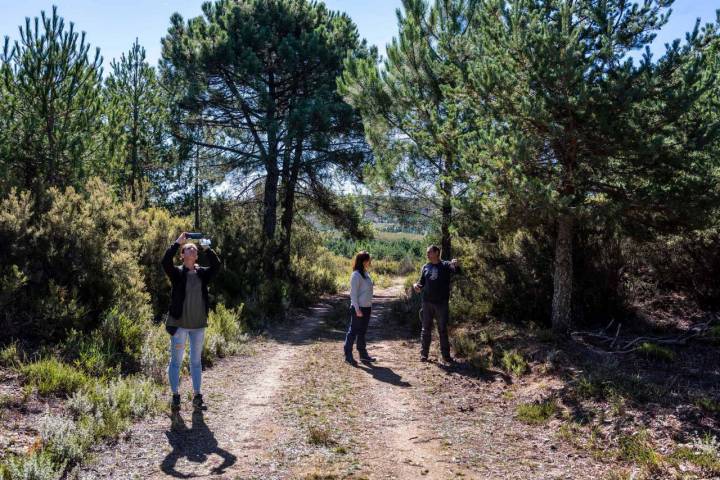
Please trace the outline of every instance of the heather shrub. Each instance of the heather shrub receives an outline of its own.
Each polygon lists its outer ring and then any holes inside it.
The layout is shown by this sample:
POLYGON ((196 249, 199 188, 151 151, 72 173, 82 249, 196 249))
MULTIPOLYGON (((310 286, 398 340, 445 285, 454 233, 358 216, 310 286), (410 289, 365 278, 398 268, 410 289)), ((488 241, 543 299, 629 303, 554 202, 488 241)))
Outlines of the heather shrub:
POLYGON ((220 358, 235 354, 239 351, 241 345, 245 339, 244 335, 246 328, 242 323, 242 306, 234 309, 228 309, 224 305, 220 304, 211 312, 208 318, 208 326, 205 333, 205 342, 203 350, 203 361, 207 363, 211 362, 216 356, 220 358))
POLYGON ((43 451, 29 454, 25 456, 16 456, 10 457, 2 464, 0 464, 0 477, 4 480, 59 480, 64 475, 65 465, 57 465, 53 460, 50 454, 43 451))
POLYGON ((18 369, 23 376, 24 383, 29 386, 37 389, 38 393, 43 396, 58 394, 69 395, 79 390, 92 380, 85 373, 71 366, 61 362, 55 358, 49 358, 30 363, 24 364, 18 369))
POLYGON ((7 266, 0 275, 2 311, 0 315, 0 326, 9 338, 18 337, 52 340, 62 339, 73 329, 82 332, 88 332, 99 326, 106 313, 112 309, 140 323, 148 322, 152 318, 151 300, 138 258, 141 246, 138 233, 146 228, 138 219, 142 217, 136 205, 118 200, 108 186, 97 180, 90 180, 82 194, 71 187, 63 191, 53 188, 49 190, 47 208, 43 210, 37 209, 28 193, 14 190, 0 201, 0 240, 6 247, 0 253, 0 262, 7 266))

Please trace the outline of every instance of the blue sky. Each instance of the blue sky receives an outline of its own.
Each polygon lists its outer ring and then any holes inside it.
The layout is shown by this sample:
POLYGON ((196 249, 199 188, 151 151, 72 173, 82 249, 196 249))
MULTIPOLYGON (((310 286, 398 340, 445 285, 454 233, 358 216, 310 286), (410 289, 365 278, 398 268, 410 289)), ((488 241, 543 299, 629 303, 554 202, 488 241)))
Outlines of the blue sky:
MULTIPOLYGON (((65 20, 74 22, 77 30, 87 31, 87 39, 93 47, 100 47, 105 61, 105 71, 109 69, 110 60, 127 51, 136 37, 146 49, 148 60, 154 65, 160 55, 160 39, 166 32, 171 14, 177 11, 186 18, 200 14, 200 0, 49 0, 0 0, 0 38, 9 35, 12 39, 17 38, 18 26, 24 23, 24 18, 38 16, 41 10, 50 11, 53 5, 57 5, 59 13, 65 20)), ((325 0, 330 9, 346 11, 357 24, 360 34, 372 44, 378 45, 381 54, 397 31, 395 11, 401 4, 400 0, 325 0)), ((676 0, 669 24, 659 33, 652 50, 656 57, 662 53, 664 44, 676 38, 684 38, 685 33, 693 27, 696 19, 700 17, 703 23, 716 21, 716 9, 720 8, 720 0, 676 0)))

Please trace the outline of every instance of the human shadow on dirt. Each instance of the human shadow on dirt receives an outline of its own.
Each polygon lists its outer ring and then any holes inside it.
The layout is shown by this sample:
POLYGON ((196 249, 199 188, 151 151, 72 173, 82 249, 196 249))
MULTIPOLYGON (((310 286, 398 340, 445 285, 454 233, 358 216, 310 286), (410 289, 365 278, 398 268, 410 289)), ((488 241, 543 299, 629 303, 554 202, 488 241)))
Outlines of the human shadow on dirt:
POLYGON ((177 462, 185 456, 190 463, 205 463, 211 455, 215 454, 224 459, 222 463, 211 470, 214 475, 219 475, 224 473, 226 469, 235 464, 236 456, 219 447, 218 441, 205 422, 202 411, 197 411, 192 414, 192 426, 188 429, 180 413, 172 413, 171 418, 171 427, 166 433, 167 439, 173 449, 165 458, 161 465, 161 470, 166 474, 176 478, 191 478, 197 475, 182 473, 176 469, 177 462))
POLYGON ((394 372, 391 368, 387 367, 377 366, 370 363, 361 363, 357 365, 359 369, 364 371, 373 376, 374 379, 396 386, 405 388, 411 386, 410 383, 402 379, 401 375, 394 372))

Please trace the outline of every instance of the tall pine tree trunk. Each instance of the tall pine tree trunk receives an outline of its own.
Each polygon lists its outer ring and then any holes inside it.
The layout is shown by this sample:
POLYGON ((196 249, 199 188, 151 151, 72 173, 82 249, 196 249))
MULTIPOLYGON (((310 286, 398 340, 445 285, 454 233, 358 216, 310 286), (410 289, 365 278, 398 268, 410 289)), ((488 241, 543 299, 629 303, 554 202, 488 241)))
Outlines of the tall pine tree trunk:
POLYGON ((138 130, 139 116, 137 100, 133 106, 132 146, 131 153, 131 176, 130 178, 131 200, 134 204, 136 200, 136 184, 138 176, 138 166, 139 162, 138 155, 138 130))
POLYGON ((452 206, 450 196, 444 196, 442 200, 441 225, 441 244, 442 260, 448 260, 452 259, 452 253, 450 228, 452 217, 452 206))
POLYGON ((571 325, 573 278, 573 266, 572 259, 573 247, 572 243, 573 237, 573 217, 569 214, 561 213, 558 219, 555 249, 552 310, 552 329, 560 334, 568 331, 571 325))
POLYGON ((266 252, 266 273, 274 273, 274 268, 267 264, 273 262, 274 250, 274 242, 277 220, 277 202, 279 171, 276 161, 274 157, 266 163, 266 176, 264 190, 263 209, 263 241, 266 252))
POLYGON ((281 220, 281 224, 283 232, 282 251, 282 257, 284 268, 288 273, 290 265, 291 238, 292 234, 292 226, 294 218, 294 206, 295 192, 299 175, 302 156, 302 141, 298 139, 294 152, 292 163, 287 181, 284 186, 283 207, 283 212, 281 220))
POLYGON ((443 171, 440 172, 442 179, 440 183, 441 207, 441 255, 443 260, 448 260, 452 259, 452 251, 450 229, 452 221, 452 198, 453 182, 451 179, 452 164, 453 160, 452 155, 448 153, 445 158, 443 171))
POLYGON ((265 158, 266 175, 263 204, 264 208, 263 216, 264 270, 268 279, 275 279, 275 263, 276 247, 275 236, 277 221, 278 186, 280 175, 280 170, 278 164, 278 127, 276 117, 275 91, 274 76, 270 73, 268 84, 269 98, 268 102, 267 119, 268 130, 267 137, 267 154, 265 158))

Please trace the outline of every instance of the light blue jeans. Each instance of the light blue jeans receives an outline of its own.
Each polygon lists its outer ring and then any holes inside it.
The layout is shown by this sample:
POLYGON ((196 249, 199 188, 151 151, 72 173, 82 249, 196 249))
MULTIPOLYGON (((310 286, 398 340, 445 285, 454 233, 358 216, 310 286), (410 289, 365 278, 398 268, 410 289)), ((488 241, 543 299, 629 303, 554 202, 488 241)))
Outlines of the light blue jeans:
POLYGON ((190 329, 179 327, 175 333, 171 338, 170 353, 170 363, 168 369, 169 380, 172 392, 175 394, 179 393, 180 370, 182 365, 185 349, 185 345, 189 336, 190 342, 190 370, 194 393, 200 393, 201 389, 202 369, 201 356, 204 340, 205 328, 194 329, 190 329))

